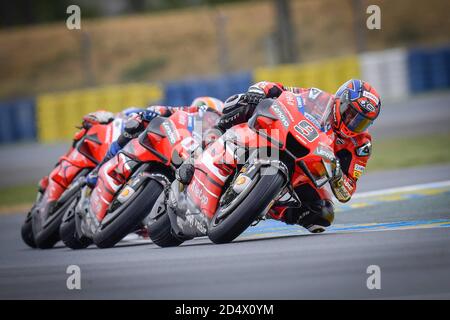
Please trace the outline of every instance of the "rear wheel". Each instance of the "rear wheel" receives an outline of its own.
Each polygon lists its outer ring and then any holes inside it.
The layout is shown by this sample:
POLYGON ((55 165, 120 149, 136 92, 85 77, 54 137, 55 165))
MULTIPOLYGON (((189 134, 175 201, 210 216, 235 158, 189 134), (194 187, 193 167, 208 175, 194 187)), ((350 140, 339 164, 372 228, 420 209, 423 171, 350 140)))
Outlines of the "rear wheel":
MULTIPOLYGON (((120 210, 119 212, 113 212, 109 214, 117 215, 113 220, 98 230, 94 236, 94 243, 100 248, 111 248, 131 232, 135 230, 141 222, 150 212, 153 206, 163 189, 162 185, 151 178, 147 184, 136 191, 136 194, 115 211, 120 210)), ((108 215, 104 218, 107 219, 108 215)))
POLYGON ((219 215, 222 211, 227 209, 225 205, 218 208, 208 228, 208 236, 211 241, 217 244, 227 243, 232 241, 248 228, 267 208, 271 202, 279 193, 284 184, 285 178, 279 171, 275 174, 267 175, 261 175, 259 179, 253 187, 237 205, 233 209, 230 213, 222 218, 219 218, 219 215))

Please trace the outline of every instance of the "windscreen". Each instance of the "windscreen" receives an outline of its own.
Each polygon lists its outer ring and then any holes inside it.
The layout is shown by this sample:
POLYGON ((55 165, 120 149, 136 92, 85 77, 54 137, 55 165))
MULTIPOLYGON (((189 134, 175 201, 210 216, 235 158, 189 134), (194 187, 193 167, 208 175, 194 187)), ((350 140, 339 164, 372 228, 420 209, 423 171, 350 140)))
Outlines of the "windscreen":
POLYGON ((303 113, 305 117, 319 129, 324 132, 326 132, 330 129, 331 123, 331 113, 334 100, 332 95, 327 94, 317 89, 314 88, 306 92, 296 95, 297 97, 299 111, 303 113))

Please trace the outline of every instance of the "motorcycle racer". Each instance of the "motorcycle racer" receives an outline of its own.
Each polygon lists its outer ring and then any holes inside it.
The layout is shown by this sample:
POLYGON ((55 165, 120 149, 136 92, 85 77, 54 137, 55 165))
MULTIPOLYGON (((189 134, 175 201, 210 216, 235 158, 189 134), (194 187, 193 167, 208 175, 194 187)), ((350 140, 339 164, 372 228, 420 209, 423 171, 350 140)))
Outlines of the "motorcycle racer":
POLYGON ((132 108, 126 109, 128 117, 122 133, 116 141, 112 143, 105 157, 93 172, 91 172, 87 178, 87 184, 93 188, 96 185, 98 176, 98 169, 105 163, 112 158, 130 141, 144 131, 151 120, 158 116, 169 117, 174 111, 183 110, 187 112, 195 112, 202 110, 210 109, 220 114, 222 113, 223 107, 223 102, 216 98, 205 96, 194 99, 192 103, 188 106, 172 107, 174 106, 161 106, 159 105, 151 106, 145 109, 132 108))
MULTIPOLYGON (((306 104, 311 104, 308 109, 314 109, 315 101, 321 101, 320 104, 329 106, 328 113, 323 115, 324 120, 321 124, 313 118, 309 119, 334 140, 334 151, 336 158, 336 166, 330 184, 331 189, 336 198, 341 202, 348 202, 356 189, 356 182, 363 172, 370 157, 372 148, 371 137, 367 130, 378 116, 381 108, 381 100, 376 90, 368 83, 361 80, 351 79, 343 84, 334 95, 315 88, 306 88, 286 87, 279 83, 267 82, 260 82, 251 86, 245 94, 235 95, 226 100, 223 111, 223 115, 219 121, 217 128, 223 132, 235 125, 248 121, 252 115, 257 104, 264 98, 277 98, 285 91, 289 91, 297 95, 299 109, 306 104)), ((268 213, 268 217, 282 221, 288 224, 299 224, 314 233, 322 232, 334 221, 334 209, 331 196, 325 188, 318 189, 311 183, 306 183, 297 187, 295 191, 302 203, 301 208, 288 208, 274 205, 268 213)), ((185 177, 181 174, 181 182, 185 184, 190 182, 190 176, 185 177)), ((182 167, 178 170, 182 173, 194 170, 182 167)))

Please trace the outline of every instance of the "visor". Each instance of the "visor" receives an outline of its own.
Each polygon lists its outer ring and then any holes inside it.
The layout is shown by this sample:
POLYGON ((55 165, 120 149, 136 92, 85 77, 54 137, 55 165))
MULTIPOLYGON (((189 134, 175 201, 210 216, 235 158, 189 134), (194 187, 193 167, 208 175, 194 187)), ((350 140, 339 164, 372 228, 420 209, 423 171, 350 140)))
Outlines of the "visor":
POLYGON ((355 133, 361 133, 365 131, 374 121, 366 117, 360 113, 353 107, 351 103, 346 103, 340 106, 340 110, 341 116, 341 120, 349 130, 355 133))

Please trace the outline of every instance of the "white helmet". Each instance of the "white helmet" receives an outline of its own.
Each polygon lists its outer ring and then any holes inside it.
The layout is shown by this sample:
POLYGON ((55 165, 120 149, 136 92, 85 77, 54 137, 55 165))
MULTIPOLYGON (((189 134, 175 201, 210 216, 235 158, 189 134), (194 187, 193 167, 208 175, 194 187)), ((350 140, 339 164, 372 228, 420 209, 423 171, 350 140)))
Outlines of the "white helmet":
POLYGON ((195 99, 194 100, 191 104, 191 106, 196 106, 198 107, 205 106, 214 110, 221 114, 222 114, 223 110, 223 107, 224 103, 220 100, 216 98, 212 97, 204 96, 203 97, 199 97, 195 99))

